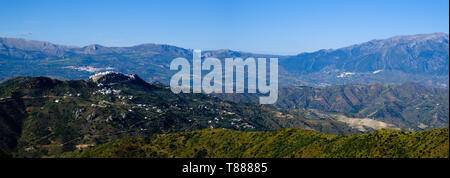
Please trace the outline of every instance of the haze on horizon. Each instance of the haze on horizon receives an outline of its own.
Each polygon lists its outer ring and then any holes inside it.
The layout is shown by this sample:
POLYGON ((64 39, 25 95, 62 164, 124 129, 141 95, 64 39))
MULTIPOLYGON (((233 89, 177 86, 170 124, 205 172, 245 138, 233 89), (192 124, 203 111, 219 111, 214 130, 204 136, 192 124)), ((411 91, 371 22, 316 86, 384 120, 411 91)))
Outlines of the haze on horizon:
POLYGON ((127 1, 113 1, 99 0, 95 1, 79 0, 64 1, 48 0, 20 0, 12 1, 0 0, 0 37, 11 37, 47 41, 58 44, 81 46, 96 44, 107 46, 130 46, 146 43, 154 43, 174 45, 185 48, 206 50, 213 49, 229 49, 249 52, 275 54, 295 54, 323 49, 334 49, 375 39, 384 38, 400 35, 409 35, 439 32, 449 33, 449 2, 445 0, 428 1, 424 0, 396 0, 395 2, 386 0, 343 0, 293 1, 287 0, 277 1, 261 0, 228 1, 222 0, 211 1, 203 0, 184 1, 178 0, 164 1, 160 0, 146 1, 137 0, 127 1))

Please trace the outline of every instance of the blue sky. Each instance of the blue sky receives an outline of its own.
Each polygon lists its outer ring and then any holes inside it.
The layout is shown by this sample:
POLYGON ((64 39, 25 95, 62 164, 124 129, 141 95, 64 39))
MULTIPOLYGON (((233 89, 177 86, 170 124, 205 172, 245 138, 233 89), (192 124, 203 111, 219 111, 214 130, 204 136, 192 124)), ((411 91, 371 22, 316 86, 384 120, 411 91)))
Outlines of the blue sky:
POLYGON ((449 33, 449 0, 291 0, 226 0, 174 0, 146 1, 130 0, 124 1, 104 0, 0 0, 0 37, 16 37, 48 41, 59 44, 82 46, 90 44, 99 44, 107 46, 129 46, 144 43, 157 43, 174 45, 186 48, 197 49, 229 49, 252 52, 279 54, 294 54, 322 49, 338 48, 379 38, 385 38, 397 35, 407 35, 437 32, 449 33))

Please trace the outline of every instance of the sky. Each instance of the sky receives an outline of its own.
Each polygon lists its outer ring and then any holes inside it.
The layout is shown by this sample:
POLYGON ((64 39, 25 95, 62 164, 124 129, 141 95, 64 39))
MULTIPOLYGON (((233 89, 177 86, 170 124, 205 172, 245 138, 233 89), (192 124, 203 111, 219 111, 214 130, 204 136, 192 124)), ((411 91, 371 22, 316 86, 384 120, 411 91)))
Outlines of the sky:
POLYGON ((85 46, 91 44, 98 44, 106 46, 130 46, 146 43, 168 44, 185 48, 206 50, 227 49, 258 53, 289 55, 326 49, 334 49, 364 42, 374 39, 386 38, 398 35, 408 35, 438 32, 449 33, 449 0, 276 0, 140 0, 0 0, 0 37, 11 37, 47 41, 58 44, 77 46, 85 46))

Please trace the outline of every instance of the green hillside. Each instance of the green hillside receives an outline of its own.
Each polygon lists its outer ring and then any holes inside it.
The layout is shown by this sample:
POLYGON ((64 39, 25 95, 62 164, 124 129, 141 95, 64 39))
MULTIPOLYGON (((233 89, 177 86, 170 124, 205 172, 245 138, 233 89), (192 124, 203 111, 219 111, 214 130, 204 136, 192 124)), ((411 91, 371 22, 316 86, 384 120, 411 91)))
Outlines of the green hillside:
POLYGON ((275 130, 283 128, 296 128, 336 134, 345 134, 360 133, 359 131, 335 120, 322 120, 314 121, 303 117, 286 114, 279 111, 272 107, 253 104, 243 104, 228 102, 201 94, 174 94, 169 87, 158 83, 147 83, 135 75, 129 75, 118 73, 110 73, 99 75, 87 80, 78 80, 62 81, 44 77, 19 77, 0 83, 0 152, 12 153, 18 157, 38 157, 63 153, 88 145, 97 145, 114 141, 124 137, 144 137, 162 133, 168 133, 209 128, 224 128, 245 131, 275 130))
MULTIPOLYGON (((114 154, 106 153, 105 157, 252 157, 377 157, 444 157, 441 146, 446 140, 448 149, 448 129, 442 131, 447 134, 444 138, 436 130, 428 132, 417 132, 379 131, 362 135, 354 135, 367 131, 375 130, 364 126, 381 125, 385 123, 377 123, 372 119, 347 118, 341 115, 324 114, 327 110, 298 109, 294 111, 278 110, 274 107, 264 105, 228 102, 215 97, 202 94, 174 94, 169 87, 159 83, 147 83, 136 75, 112 72, 98 74, 87 80, 76 80, 62 81, 45 77, 19 77, 0 83, 0 157, 43 157, 57 155, 99 145, 103 148, 109 145, 114 154), (361 122, 368 122, 361 128, 344 123, 361 122), (286 128, 303 129, 303 131, 289 130, 273 131, 286 128), (129 149, 125 156, 119 151, 124 149, 129 149), (214 127, 220 130, 200 130, 214 127), (437 132, 437 137, 426 135, 437 132), (240 131, 247 132, 233 132, 220 129, 240 131), (163 134, 183 132, 171 135, 163 134), (156 142, 148 145, 144 143, 156 142), (133 138, 119 141, 124 138, 133 138)), ((430 107, 430 113, 445 114, 445 104, 437 106, 433 98, 422 103, 434 106, 435 110, 430 107)), ((395 103, 399 106, 402 101, 410 101, 406 98, 398 98, 395 103)), ((438 92, 429 97, 442 98, 441 94, 438 92)), ((431 122, 441 121, 431 117, 431 122)), ((431 93, 419 90, 418 93, 431 93)))
POLYGON ((443 128, 428 131, 414 132, 387 130, 380 130, 366 134, 343 136, 330 135, 309 131, 293 129, 285 129, 277 131, 246 132, 221 129, 210 129, 168 134, 161 134, 146 138, 126 138, 119 141, 64 154, 58 157, 111 158, 122 157, 145 158, 170 158, 174 157, 183 158, 290 158, 406 158, 449 158, 449 128, 443 128))

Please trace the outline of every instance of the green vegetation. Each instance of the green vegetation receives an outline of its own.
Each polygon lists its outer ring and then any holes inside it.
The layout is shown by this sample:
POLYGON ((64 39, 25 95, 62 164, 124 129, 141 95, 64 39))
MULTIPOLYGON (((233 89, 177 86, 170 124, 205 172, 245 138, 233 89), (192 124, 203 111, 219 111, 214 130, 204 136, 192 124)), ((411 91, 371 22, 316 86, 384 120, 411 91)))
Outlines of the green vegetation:
POLYGON ((229 158, 302 158, 449 158, 449 128, 443 128, 428 131, 414 132, 387 130, 380 130, 366 134, 343 136, 330 135, 309 131, 293 129, 284 129, 277 131, 245 132, 220 129, 210 129, 168 134, 162 134, 144 138, 125 138, 118 141, 59 155, 58 157, 119 158, 124 157, 147 158, 229 158))

